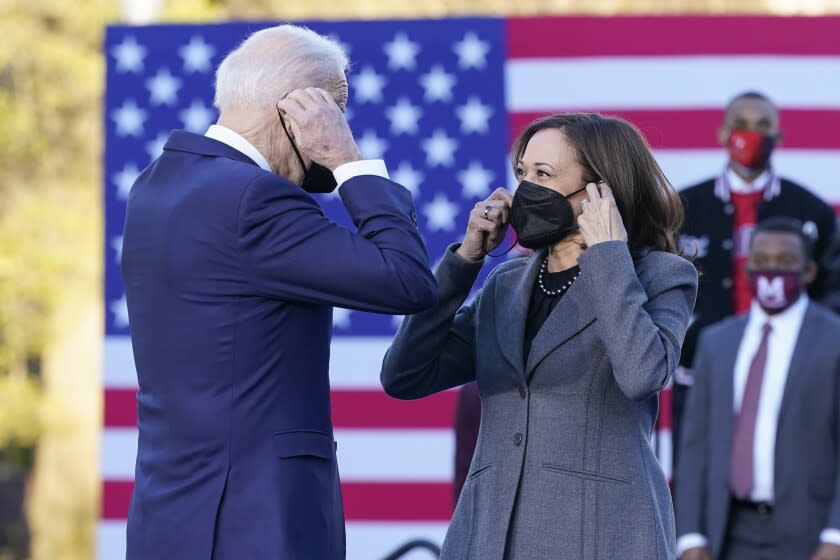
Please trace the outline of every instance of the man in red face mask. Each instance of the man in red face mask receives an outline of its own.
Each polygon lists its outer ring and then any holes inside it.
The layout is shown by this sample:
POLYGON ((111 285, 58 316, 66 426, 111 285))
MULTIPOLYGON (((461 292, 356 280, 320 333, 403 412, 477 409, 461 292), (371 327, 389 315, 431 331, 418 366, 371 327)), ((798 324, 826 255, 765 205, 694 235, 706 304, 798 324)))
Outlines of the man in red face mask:
MULTIPOLYGON (((840 312, 840 260, 837 256, 837 217, 829 205, 802 186, 778 174, 771 164, 773 150, 782 140, 779 113, 772 100, 759 92, 745 92, 736 96, 726 107, 724 121, 718 139, 730 158, 721 174, 682 191, 686 217, 680 241, 687 257, 693 257, 701 273, 694 322, 688 332, 682 350, 681 367, 677 374, 673 391, 673 434, 678 441, 683 407, 692 378, 691 372, 698 335, 705 326, 748 310, 752 297, 746 267, 751 236, 759 220, 780 216, 798 219, 803 225, 803 233, 811 240, 819 267, 816 280, 808 289, 808 296, 840 312)), ((675 472, 675 481, 681 473, 675 472)))

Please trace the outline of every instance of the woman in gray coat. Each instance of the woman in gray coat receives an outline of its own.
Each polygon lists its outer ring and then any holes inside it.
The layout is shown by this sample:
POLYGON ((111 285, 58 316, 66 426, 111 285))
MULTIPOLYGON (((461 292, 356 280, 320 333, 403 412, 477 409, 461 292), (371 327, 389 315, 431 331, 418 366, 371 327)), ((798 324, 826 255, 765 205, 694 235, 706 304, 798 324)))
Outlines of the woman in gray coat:
POLYGON ((676 236, 682 217, 682 204, 636 129, 623 120, 588 114, 553 115, 530 124, 513 147, 513 164, 520 184, 514 197, 501 188, 472 210, 464 241, 449 248, 436 272, 440 299, 435 309, 406 318, 384 360, 380 381, 389 395, 402 399, 418 399, 476 379, 481 397, 481 426, 471 467, 443 546, 443 560, 672 560, 675 556, 675 531, 669 487, 650 446, 657 410, 657 396, 677 367, 683 336, 691 319, 698 279, 693 265, 677 255, 676 236), (472 302, 463 305, 488 253, 499 245, 511 223, 520 244, 536 250, 532 257, 512 260, 497 266, 472 302))

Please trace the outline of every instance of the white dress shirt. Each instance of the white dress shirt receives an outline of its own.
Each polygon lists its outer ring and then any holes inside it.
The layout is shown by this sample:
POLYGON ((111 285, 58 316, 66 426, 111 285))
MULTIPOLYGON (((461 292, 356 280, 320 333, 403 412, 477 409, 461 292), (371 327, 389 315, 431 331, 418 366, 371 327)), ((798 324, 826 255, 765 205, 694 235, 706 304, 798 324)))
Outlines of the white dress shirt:
MULTIPOLYGON (((215 124, 210 126, 205 135, 206 136, 226 144, 252 159, 261 168, 268 172, 272 172, 269 162, 257 148, 238 133, 221 125, 215 124)), ((334 170, 333 174, 339 187, 348 180, 356 176, 365 175, 374 175, 389 179, 388 171, 383 160, 360 160, 343 164, 334 170)))
POLYGON ((725 172, 730 191, 739 194, 750 194, 755 192, 762 191, 767 187, 773 178, 773 174, 769 169, 765 171, 751 182, 747 182, 729 167, 725 172))
MULTIPOLYGON (((803 295, 791 307, 775 315, 768 315, 754 299, 749 314, 748 322, 742 337, 735 363, 733 383, 733 414, 737 414, 740 410, 751 363, 758 349, 762 336, 761 332, 764 325, 769 322, 772 330, 768 336, 768 353, 756 419, 753 456, 753 487, 749 499, 755 502, 774 502, 774 462, 778 417, 794 349, 809 301, 808 297, 803 295)), ((681 536, 678 540, 677 552, 679 557, 688 549, 707 545, 707 539, 702 534, 692 533, 681 536)), ((840 530, 826 528, 821 535, 821 541, 840 545, 840 530)))

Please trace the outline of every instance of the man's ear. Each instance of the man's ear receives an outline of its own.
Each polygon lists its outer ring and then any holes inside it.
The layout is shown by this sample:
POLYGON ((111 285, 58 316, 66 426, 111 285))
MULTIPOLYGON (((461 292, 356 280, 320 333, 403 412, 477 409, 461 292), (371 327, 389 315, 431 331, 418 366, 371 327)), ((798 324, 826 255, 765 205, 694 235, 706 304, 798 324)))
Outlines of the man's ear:
POLYGON ((718 140, 721 146, 726 147, 728 146, 729 137, 730 133, 730 129, 726 125, 722 125, 718 132, 718 140))
POLYGON ((818 267, 817 263, 813 260, 809 260, 807 264, 803 273, 803 278, 806 285, 811 285, 816 279, 818 272, 818 267))

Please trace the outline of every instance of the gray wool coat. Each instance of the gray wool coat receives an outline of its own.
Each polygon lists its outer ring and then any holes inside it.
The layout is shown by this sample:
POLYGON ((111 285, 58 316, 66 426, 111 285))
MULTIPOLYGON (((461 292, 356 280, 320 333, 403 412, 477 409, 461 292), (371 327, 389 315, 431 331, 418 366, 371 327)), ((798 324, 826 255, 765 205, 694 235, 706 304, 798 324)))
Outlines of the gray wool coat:
POLYGON ((596 243, 578 258, 582 272, 537 333, 528 356, 523 355, 527 309, 545 251, 498 265, 471 303, 463 305, 483 264, 463 261, 450 246, 436 272, 440 298, 437 307, 405 319, 383 362, 381 381, 388 394, 401 399, 417 399, 476 379, 481 394, 482 416, 477 445, 470 470, 443 545, 442 560, 671 560, 675 558, 674 516, 668 484, 650 446, 657 410, 657 395, 677 367, 684 334, 691 318, 697 289, 697 272, 689 262, 668 252, 648 251, 631 256, 626 242, 596 243))

